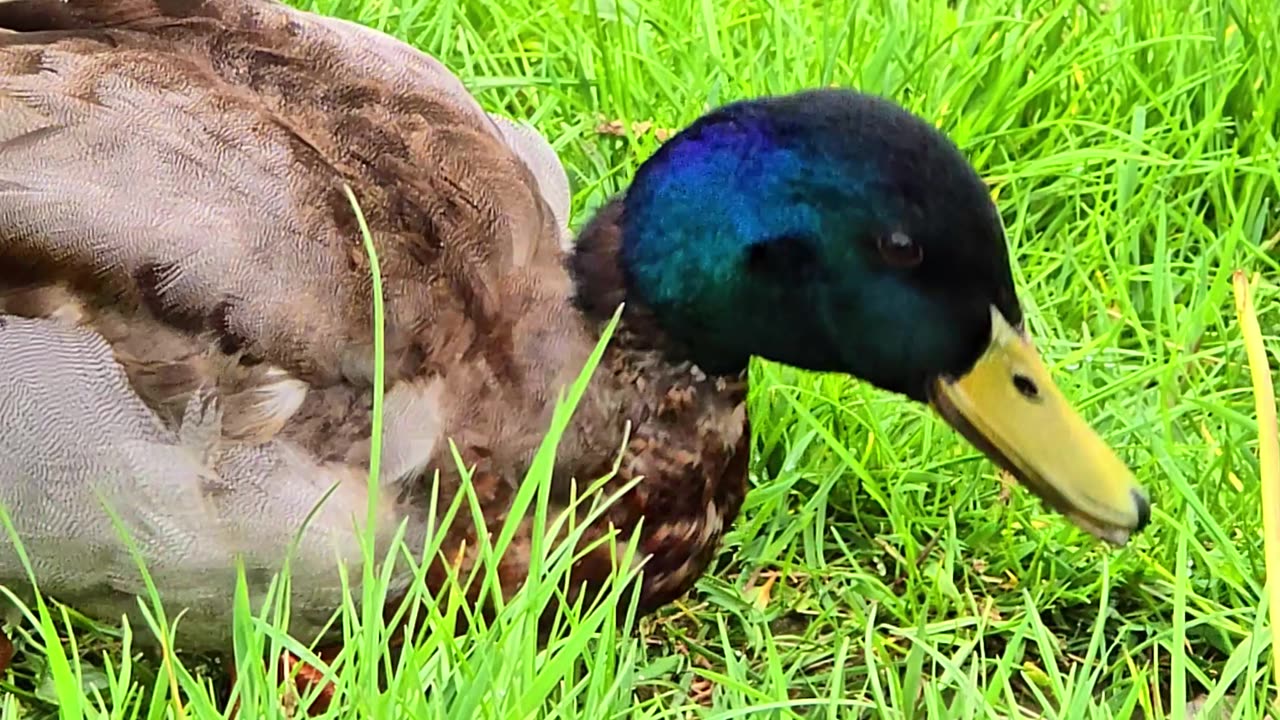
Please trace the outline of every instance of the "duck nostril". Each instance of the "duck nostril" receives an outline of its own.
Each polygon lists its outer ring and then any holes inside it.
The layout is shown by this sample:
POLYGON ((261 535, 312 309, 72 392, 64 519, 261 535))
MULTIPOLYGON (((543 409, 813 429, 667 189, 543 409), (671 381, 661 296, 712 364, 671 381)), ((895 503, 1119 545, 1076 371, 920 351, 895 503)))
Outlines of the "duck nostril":
POLYGON ((1013 383, 1018 392, 1028 399, 1035 400, 1039 400, 1039 390, 1035 382, 1025 375, 1019 374, 1013 374, 1013 383))

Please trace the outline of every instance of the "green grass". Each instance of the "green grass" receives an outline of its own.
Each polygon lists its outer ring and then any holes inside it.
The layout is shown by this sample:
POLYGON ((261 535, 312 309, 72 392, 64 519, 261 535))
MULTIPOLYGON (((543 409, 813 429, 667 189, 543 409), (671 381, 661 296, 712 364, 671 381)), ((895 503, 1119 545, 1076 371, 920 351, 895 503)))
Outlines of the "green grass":
MULTIPOLYGON (((713 104, 832 83, 887 95, 937 123, 960 144, 992 186, 1007 228, 1030 327, 1064 391, 1134 467, 1156 501, 1153 525, 1121 550, 1107 550, 996 477, 993 467, 927 411, 852 380, 759 363, 752 368, 753 489, 716 565, 693 593, 657 616, 618 627, 603 609, 573 614, 541 649, 531 619, 554 594, 568 556, 548 547, 536 581, 496 621, 461 636, 429 631, 408 653, 384 657, 378 617, 353 607, 338 621, 354 642, 333 672, 341 690, 332 717, 858 717, 1178 717, 1194 697, 1233 698, 1236 718, 1261 718, 1272 696, 1254 405, 1230 287, 1235 268, 1259 274, 1255 299, 1272 366, 1280 366, 1280 161, 1279 4, 1241 0, 956 0, 700 0, 316 0, 303 6, 384 29, 437 56, 462 77, 485 107, 534 122, 560 151, 575 187, 574 226, 627 180, 658 143, 658 130, 681 127, 713 104), (597 129, 611 120, 642 131, 624 137, 597 129)), ((130 632, 97 626, 52 603, 35 609, 43 625, 14 627, 21 653, 4 685, 4 717, 214 718, 226 713, 224 677, 218 665, 180 656, 169 665, 130 650, 130 632)), ((261 649, 293 642, 247 613, 236 617, 243 717, 283 716, 274 676, 255 661, 261 649)), ((443 627, 465 609, 446 598, 418 618, 418 627, 443 627)), ((376 600, 380 566, 368 568, 359 593, 376 600)), ((522 498, 537 513, 541 486, 531 482, 522 498)))

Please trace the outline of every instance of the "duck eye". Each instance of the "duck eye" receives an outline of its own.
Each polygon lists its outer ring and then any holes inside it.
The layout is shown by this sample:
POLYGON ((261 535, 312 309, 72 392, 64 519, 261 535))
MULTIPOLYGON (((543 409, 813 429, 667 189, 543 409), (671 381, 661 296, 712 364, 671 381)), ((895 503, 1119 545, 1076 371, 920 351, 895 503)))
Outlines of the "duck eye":
POLYGON ((901 232, 894 232, 886 236, 879 236, 877 243, 878 249, 884 261, 892 267, 901 268, 911 268, 919 265, 923 258, 923 248, 907 235, 901 232))

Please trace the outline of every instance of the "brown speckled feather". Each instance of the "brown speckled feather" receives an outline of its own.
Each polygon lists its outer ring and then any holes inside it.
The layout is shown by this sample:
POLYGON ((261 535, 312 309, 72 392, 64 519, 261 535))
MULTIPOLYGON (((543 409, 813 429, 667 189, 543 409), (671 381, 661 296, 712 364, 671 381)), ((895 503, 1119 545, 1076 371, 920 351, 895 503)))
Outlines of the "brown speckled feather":
MULTIPOLYGON (((421 533, 435 471, 445 506, 460 489, 448 440, 471 467, 490 530, 500 526, 562 393, 578 375, 605 321, 625 296, 617 266, 617 210, 603 213, 583 232, 572 264, 563 252, 569 191, 552 152, 512 124, 491 118, 440 63, 379 33, 263 0, 7 0, 1 7, 0 36, 0 312, 89 329, 105 341, 142 405, 184 442, 180 428, 197 401, 212 393, 219 412, 202 487, 217 506, 205 517, 215 560, 185 561, 198 553, 169 547, 159 530, 155 553, 174 567, 168 596, 178 605, 198 606, 186 628, 193 645, 213 647, 228 639, 231 587, 192 589, 208 566, 254 550, 269 571, 282 514, 270 502, 292 504, 291 485, 316 474, 341 478, 351 513, 360 515, 370 423, 371 286, 368 262, 344 185, 358 197, 381 259, 388 312, 385 474, 401 490, 387 511, 421 533)), ((664 338, 639 307, 631 307, 558 449, 553 502, 561 509, 578 488, 612 471, 625 441, 627 453, 605 491, 643 477, 588 534, 597 537, 611 525, 625 536, 644 518, 638 553, 647 560, 643 603, 649 610, 686 592, 705 567, 744 494, 748 437, 741 380, 705 376, 695 367, 666 360, 664 338)), ((499 568, 508 594, 524 580, 530 529, 526 522, 499 568)), ((451 528, 442 556, 474 563, 478 538, 467 519, 451 528)), ((607 546, 586 556, 575 578, 594 585, 611 570, 607 546)), ((326 589, 333 579, 317 566, 298 579, 326 589)), ((314 588, 312 610, 340 601, 314 588)), ((72 340, 51 331, 49 341, 70 350, 72 340)), ((137 511, 165 521, 163 506, 137 511)), ((342 539, 337 525, 315 530, 342 539)))

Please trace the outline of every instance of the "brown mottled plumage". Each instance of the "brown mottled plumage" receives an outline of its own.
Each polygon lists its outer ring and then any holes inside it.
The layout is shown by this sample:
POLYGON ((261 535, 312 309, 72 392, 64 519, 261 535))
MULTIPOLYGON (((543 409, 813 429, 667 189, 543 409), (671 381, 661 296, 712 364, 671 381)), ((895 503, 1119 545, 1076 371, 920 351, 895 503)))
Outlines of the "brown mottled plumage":
MULTIPOLYGON (((232 558, 245 555, 262 581, 277 557, 279 515, 260 497, 292 481, 274 475, 242 477, 226 454, 262 450, 285 477, 334 476, 347 493, 321 532, 340 539, 339 552, 356 557, 341 512, 362 516, 370 421, 372 344, 370 268, 343 183, 358 197, 380 257, 387 308, 387 446, 383 473, 393 482, 388 520, 408 520, 411 541, 422 535, 433 473, 439 471, 442 508, 460 489, 449 439, 469 467, 491 531, 498 528, 551 419, 557 396, 575 379, 625 291, 617 265, 617 235, 606 212, 584 236, 572 280, 563 248, 566 207, 538 153, 483 111, 454 77, 432 59, 360 26, 293 10, 269 0, 19 0, 0 3, 0 27, 22 32, 0 35, 0 311, 69 324, 100 334, 143 404, 179 436, 195 402, 216 398, 222 418, 198 454, 208 465, 201 495, 219 508, 194 520, 190 543, 177 548, 160 536, 152 554, 173 564, 173 584, 159 584, 171 612, 193 605, 178 641, 202 650, 229 648, 232 558), (200 566, 182 555, 205 540, 216 575, 192 576, 200 566)), ((650 610, 685 593, 701 573, 744 498, 748 437, 742 379, 705 376, 693 365, 666 360, 663 335, 638 306, 629 309, 559 448, 552 509, 568 504, 572 490, 611 472, 626 441, 626 453, 604 492, 644 476, 588 533, 588 542, 615 527, 625 539, 644 517, 638 556, 648 556, 641 604, 650 610)), ((332 556, 294 567, 300 632, 314 631, 339 602, 332 556)), ((101 585, 72 579, 43 588, 102 615, 129 611, 127 598, 104 600, 101 585)), ((440 552, 469 570, 479 546, 465 509, 440 552)), ((499 569, 507 594, 524 581, 531 527, 526 521, 499 569)), ((574 579, 595 585, 614 570, 607 544, 580 561, 574 579)), ((142 508, 152 524, 167 520, 163 508, 142 508)), ((438 561, 428 579, 438 585, 445 569, 438 561)))

